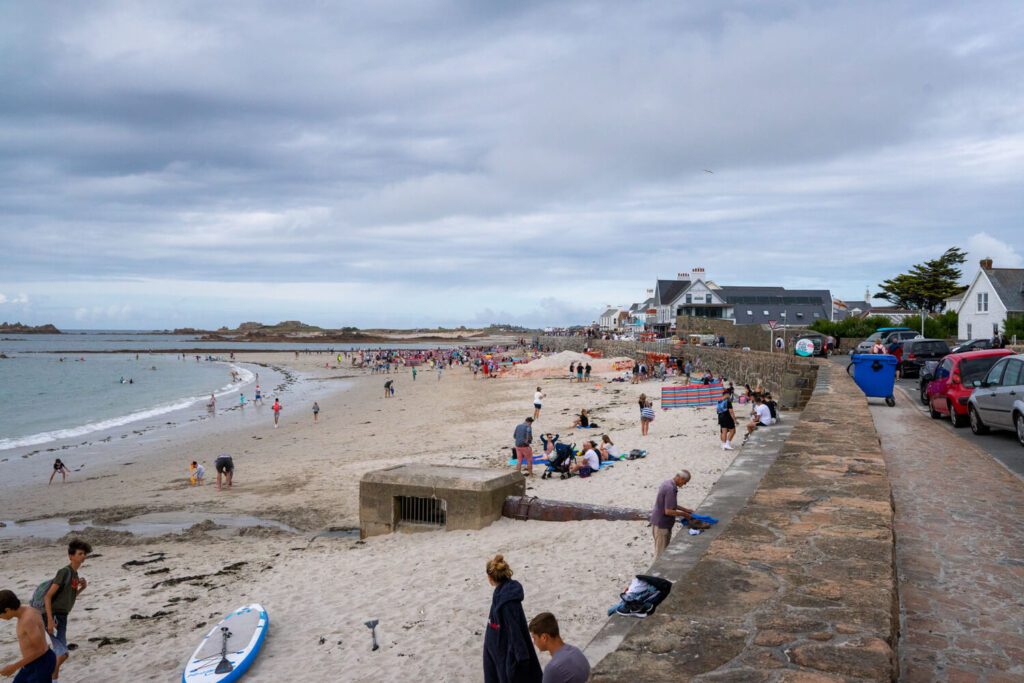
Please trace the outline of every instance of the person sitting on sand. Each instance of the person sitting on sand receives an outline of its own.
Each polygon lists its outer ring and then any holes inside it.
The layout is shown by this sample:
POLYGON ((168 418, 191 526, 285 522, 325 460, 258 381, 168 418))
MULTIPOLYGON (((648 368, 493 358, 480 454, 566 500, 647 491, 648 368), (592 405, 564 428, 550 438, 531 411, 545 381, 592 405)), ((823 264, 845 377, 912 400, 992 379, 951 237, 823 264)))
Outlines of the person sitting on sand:
POLYGON ((581 409, 580 415, 577 417, 572 426, 582 428, 590 428, 590 420, 588 412, 586 409, 581 409))
POLYGON ((606 435, 602 435, 602 441, 599 447, 602 461, 617 460, 618 456, 617 449, 609 436, 605 434, 606 435))
POLYGON ((53 471, 51 474, 48 484, 52 484, 53 479, 58 472, 62 474, 62 483, 66 483, 66 477, 68 470, 65 464, 58 457, 53 464, 53 471))
POLYGON ((570 471, 578 473, 582 477, 588 477, 594 472, 600 470, 600 458, 594 448, 593 442, 588 440, 583 443, 583 452, 578 461, 571 465, 570 471))
POLYGON ((553 435, 550 433, 542 434, 540 438, 544 447, 544 458, 550 462, 552 460, 551 456, 555 448, 555 445, 559 438, 559 435, 553 435))

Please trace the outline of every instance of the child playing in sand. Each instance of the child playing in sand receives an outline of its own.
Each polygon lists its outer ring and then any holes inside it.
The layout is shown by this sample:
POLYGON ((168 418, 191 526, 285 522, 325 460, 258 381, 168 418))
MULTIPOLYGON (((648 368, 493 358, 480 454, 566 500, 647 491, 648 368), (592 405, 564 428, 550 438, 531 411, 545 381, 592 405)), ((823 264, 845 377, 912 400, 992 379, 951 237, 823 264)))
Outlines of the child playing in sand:
POLYGON ((205 472, 205 467, 196 461, 192 461, 190 467, 190 483, 194 485, 202 485, 205 472))
POLYGON ((53 464, 53 471, 51 474, 48 484, 52 484, 53 479, 58 472, 62 475, 62 483, 66 482, 66 477, 68 470, 65 464, 58 457, 53 464))

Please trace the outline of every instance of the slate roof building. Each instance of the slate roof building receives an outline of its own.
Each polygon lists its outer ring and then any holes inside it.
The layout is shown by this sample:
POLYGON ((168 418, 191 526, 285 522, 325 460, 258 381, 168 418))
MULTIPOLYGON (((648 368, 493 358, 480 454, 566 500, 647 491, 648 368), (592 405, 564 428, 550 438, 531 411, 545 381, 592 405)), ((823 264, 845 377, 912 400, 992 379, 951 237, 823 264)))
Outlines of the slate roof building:
POLYGON ((679 273, 676 280, 657 280, 653 301, 657 313, 651 327, 662 333, 674 325, 677 316, 682 315, 728 320, 736 324, 764 324, 771 320, 790 325, 809 325, 816 319, 834 320, 836 307, 829 290, 788 290, 782 287, 720 286, 708 278, 703 268, 695 268, 689 273, 679 273))
POLYGON ((959 324, 958 335, 960 339, 989 338, 996 334, 1005 332, 1005 322, 1008 317, 1024 315, 1024 269, 1016 268, 994 268, 992 259, 981 259, 979 271, 964 294, 957 308, 959 324))

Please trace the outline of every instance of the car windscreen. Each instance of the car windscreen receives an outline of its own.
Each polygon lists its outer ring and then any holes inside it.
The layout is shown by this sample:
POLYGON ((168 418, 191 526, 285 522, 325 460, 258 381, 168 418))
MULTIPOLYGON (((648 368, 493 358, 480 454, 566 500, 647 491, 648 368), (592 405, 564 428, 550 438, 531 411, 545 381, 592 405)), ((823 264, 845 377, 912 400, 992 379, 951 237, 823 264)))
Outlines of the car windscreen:
POLYGON ((975 380, 982 380, 991 368, 1002 356, 987 357, 962 360, 959 366, 961 375, 961 381, 965 384, 969 384, 975 380))
POLYGON ((949 349, 945 342, 937 341, 927 341, 923 342, 913 342, 913 353, 916 355, 923 355, 934 356, 945 355, 949 353, 949 349))

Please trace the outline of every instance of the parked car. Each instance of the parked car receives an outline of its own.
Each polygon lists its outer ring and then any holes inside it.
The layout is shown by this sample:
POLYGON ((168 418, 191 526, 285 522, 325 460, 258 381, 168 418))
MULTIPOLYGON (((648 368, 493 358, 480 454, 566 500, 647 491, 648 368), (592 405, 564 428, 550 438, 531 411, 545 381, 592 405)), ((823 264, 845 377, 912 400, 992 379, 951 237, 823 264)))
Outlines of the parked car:
POLYGON ((975 381, 975 389, 968 402, 969 419, 972 431, 976 434, 986 433, 990 428, 1015 432, 1020 444, 1024 447, 1024 354, 1002 358, 993 365, 983 380, 975 381))
POLYGON ((983 380, 996 362, 1004 357, 1013 355, 1012 351, 1004 349, 992 349, 949 354, 930 371, 926 369, 921 371, 921 384, 924 389, 923 397, 932 418, 936 420, 948 414, 953 425, 958 428, 966 426, 969 420, 968 411, 968 401, 975 388, 974 382, 983 380))
POLYGON ((921 335, 908 328, 901 327, 895 328, 881 328, 870 335, 863 341, 850 350, 850 354, 861 354, 870 353, 872 347, 875 341, 880 340, 887 344, 891 343, 890 338, 893 334, 898 333, 902 335, 901 339, 912 339, 921 335))
POLYGON ((991 349, 992 347, 991 339, 973 339, 968 341, 958 344, 952 348, 951 353, 960 353, 978 350, 991 349))
POLYGON ((918 377, 922 368, 928 361, 939 360, 950 354, 950 350, 945 340, 918 338, 905 341, 901 344, 903 356, 899 368, 902 377, 918 377))
POLYGON ((813 356, 827 356, 826 342, 826 338, 824 335, 817 333, 803 333, 794 338, 794 354, 797 354, 795 349, 796 343, 803 339, 806 339, 812 342, 814 347, 813 356))

